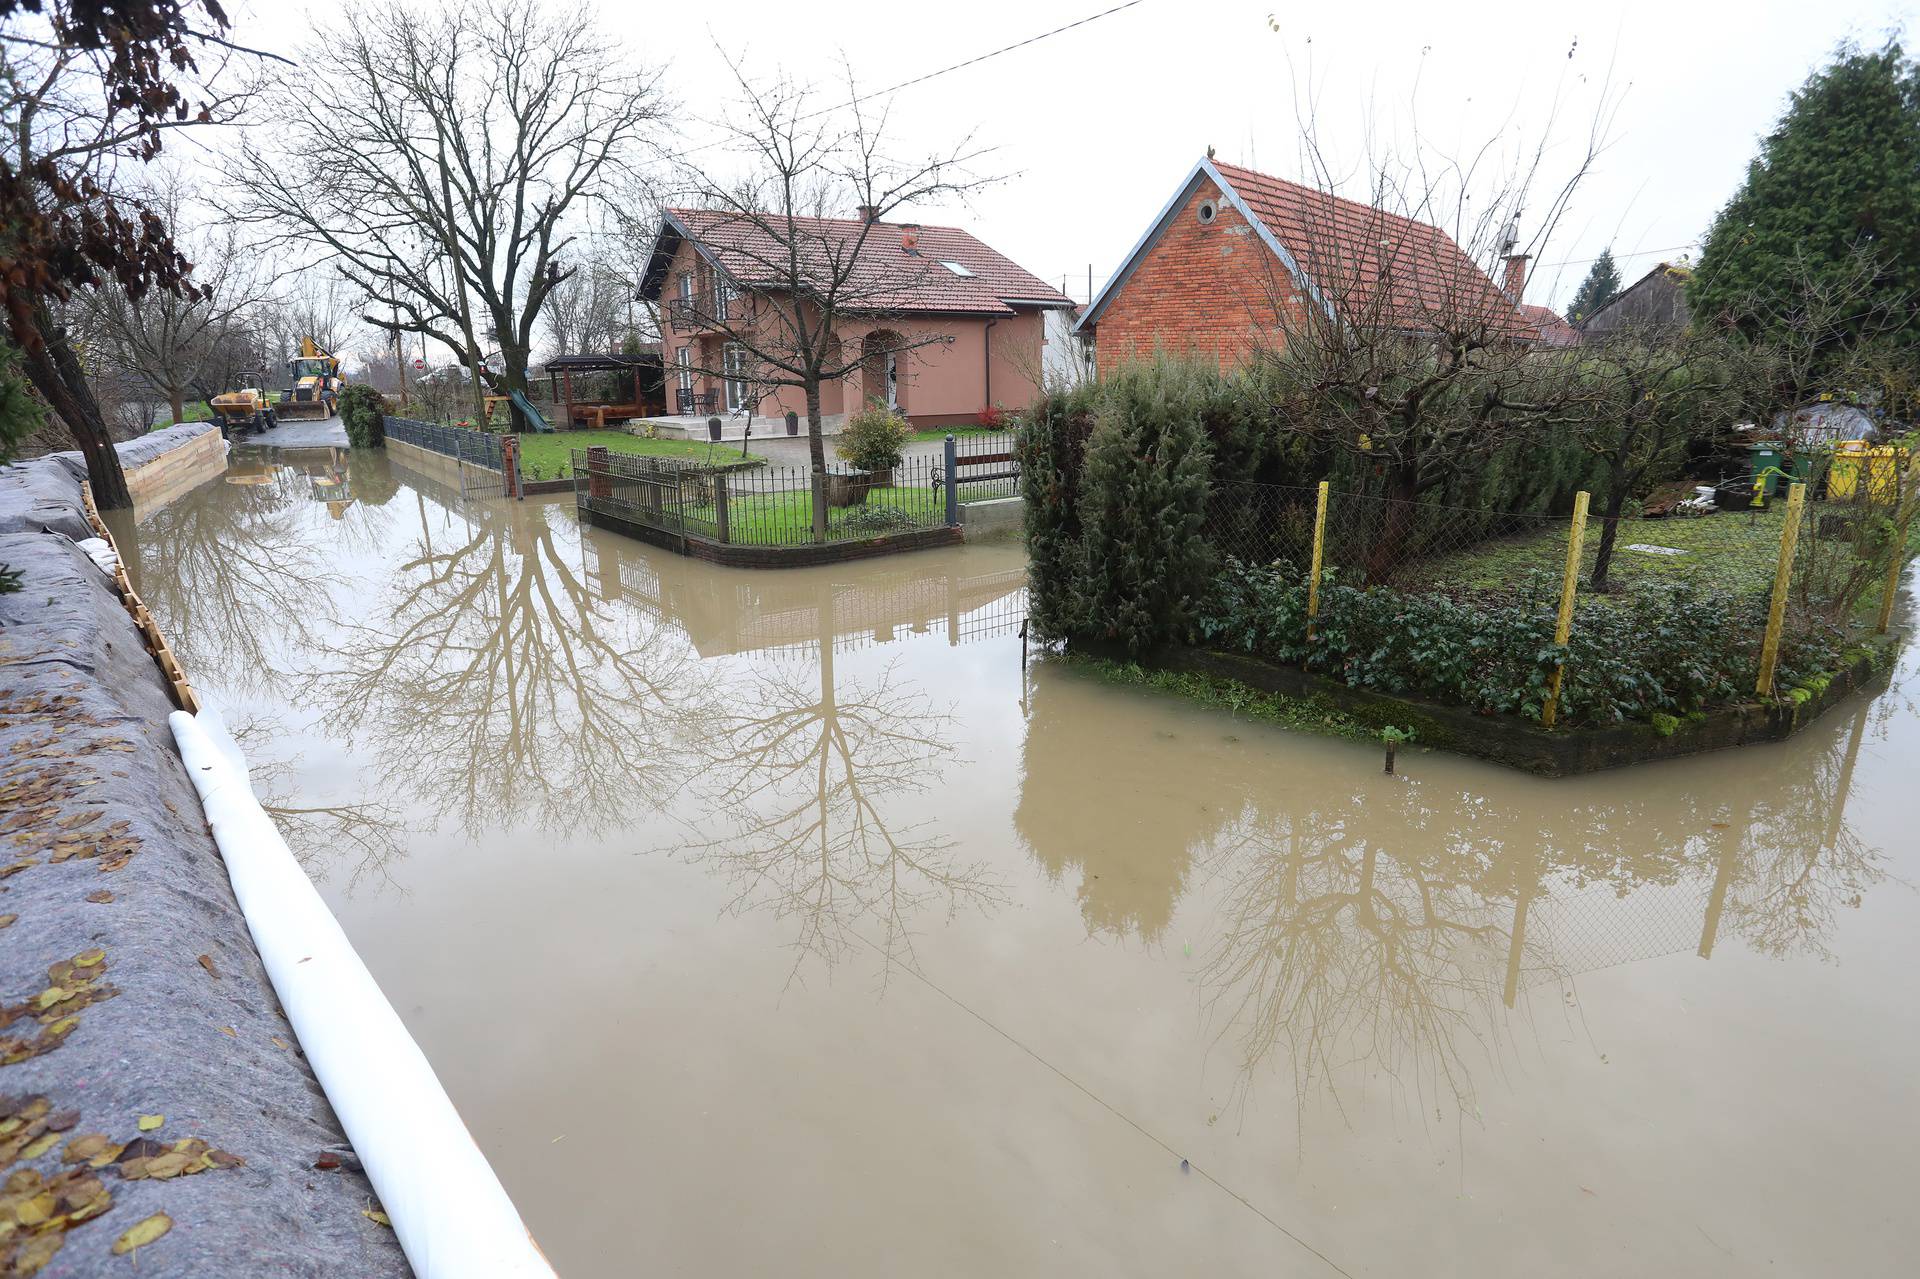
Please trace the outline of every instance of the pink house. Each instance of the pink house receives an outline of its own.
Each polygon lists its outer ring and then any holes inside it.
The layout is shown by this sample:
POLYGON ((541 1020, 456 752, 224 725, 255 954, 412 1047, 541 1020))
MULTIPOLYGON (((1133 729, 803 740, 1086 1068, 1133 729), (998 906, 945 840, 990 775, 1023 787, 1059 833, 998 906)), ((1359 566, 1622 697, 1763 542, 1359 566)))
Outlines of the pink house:
POLYGON ((853 370, 821 387, 821 411, 828 430, 866 403, 888 404, 922 428, 972 423, 989 405, 1017 411, 1034 401, 1041 381, 1045 313, 1072 305, 1068 298, 960 228, 852 219, 797 218, 681 208, 666 210, 640 283, 639 297, 658 306, 669 412, 691 416, 807 416, 804 392, 757 367, 749 345, 781 342, 777 328, 818 309, 791 306, 792 250, 804 259, 802 278, 853 278, 836 293, 838 313, 830 340, 833 356, 853 370))

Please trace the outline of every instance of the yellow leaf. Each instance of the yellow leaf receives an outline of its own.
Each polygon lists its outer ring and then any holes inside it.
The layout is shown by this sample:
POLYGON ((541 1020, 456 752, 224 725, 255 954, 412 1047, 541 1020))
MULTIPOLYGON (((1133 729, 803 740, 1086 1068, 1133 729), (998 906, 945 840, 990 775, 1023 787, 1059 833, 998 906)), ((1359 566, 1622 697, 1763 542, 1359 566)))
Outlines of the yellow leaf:
POLYGON ((220 1029, 222 1033, 228 1036, 237 1038, 237 1032, 232 1026, 222 1026, 220 1029))
POLYGON ((165 1121, 164 1114, 140 1115, 137 1125, 139 1130, 144 1132, 156 1130, 163 1125, 165 1121))
POLYGON ((363 1215, 378 1224, 391 1228, 392 1224, 388 1215, 383 1211, 371 1209, 363 1210, 363 1215))
POLYGON ((121 1235, 112 1246, 112 1252, 116 1255, 124 1255, 137 1248, 149 1245, 165 1235, 172 1227, 172 1219, 165 1212, 154 1214, 134 1226, 121 1235))
POLYGON ((90 967, 95 966, 103 962, 105 955, 103 950, 96 948, 83 952, 75 957, 73 962, 76 967, 90 967))
POLYGON ((36 1158, 44 1154, 58 1142, 59 1134, 55 1132, 46 1132, 24 1148, 21 1152, 21 1158, 36 1158))

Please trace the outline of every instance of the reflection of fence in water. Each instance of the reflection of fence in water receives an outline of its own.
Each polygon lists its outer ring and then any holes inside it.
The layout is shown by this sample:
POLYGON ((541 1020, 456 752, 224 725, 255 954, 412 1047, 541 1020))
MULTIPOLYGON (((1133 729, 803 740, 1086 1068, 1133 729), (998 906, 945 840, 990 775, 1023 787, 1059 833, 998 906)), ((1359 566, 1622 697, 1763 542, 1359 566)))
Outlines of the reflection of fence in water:
POLYGON ((932 578, 904 584, 836 586, 824 620, 819 606, 805 606, 757 617, 740 628, 741 650, 802 654, 817 652, 829 625, 834 653, 847 652, 917 636, 944 636, 951 645, 1017 634, 1027 614, 1027 592, 1023 572, 1017 571, 967 579, 932 578))
POLYGON ((1698 950, 1706 923, 1711 883, 1692 877, 1678 884, 1641 884, 1622 896, 1614 885, 1602 883, 1564 896, 1536 898, 1526 914, 1525 938, 1529 952, 1546 960, 1544 978, 1569 977, 1654 958, 1698 950))

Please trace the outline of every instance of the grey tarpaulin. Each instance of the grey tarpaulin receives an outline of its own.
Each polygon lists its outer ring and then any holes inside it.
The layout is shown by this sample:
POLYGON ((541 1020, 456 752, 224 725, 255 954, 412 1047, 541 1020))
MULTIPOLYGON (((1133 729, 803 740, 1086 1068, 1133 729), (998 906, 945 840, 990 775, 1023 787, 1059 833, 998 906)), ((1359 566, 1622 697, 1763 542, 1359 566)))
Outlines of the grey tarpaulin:
MULTIPOLYGON (((0 1061, 41 1044, 43 1050, 0 1069, 0 1100, 16 1113, 43 1096, 51 1115, 77 1111, 72 1127, 39 1158, 17 1158, 0 1172, 56 1175, 66 1140, 101 1132, 117 1143, 136 1137, 142 1114, 166 1117, 147 1137, 164 1143, 196 1136, 246 1162, 164 1180, 121 1180, 110 1166, 98 1175, 113 1201, 106 1213, 71 1227, 43 1276, 83 1276, 128 1264, 109 1250, 122 1232, 156 1212, 172 1217, 172 1231, 137 1255, 141 1276, 384 1276, 410 1273, 392 1233, 364 1214, 377 1206, 350 1156, 338 1171, 315 1170, 318 1155, 346 1149, 341 1129, 299 1051, 258 959, 165 720, 171 708, 160 675, 106 577, 62 533, 89 536, 79 497, 80 469, 64 455, 0 470, 0 561, 22 574, 23 588, 0 599, 0 916, 16 916, 0 933, 0 999, 14 1015, 0 1030, 0 1061), (50 988, 49 967, 93 950, 106 955, 89 993, 50 1011, 83 1003, 65 1036, 49 1044, 36 1001, 50 988)), ((158 433, 127 448, 149 451, 194 437, 198 428, 158 433)))

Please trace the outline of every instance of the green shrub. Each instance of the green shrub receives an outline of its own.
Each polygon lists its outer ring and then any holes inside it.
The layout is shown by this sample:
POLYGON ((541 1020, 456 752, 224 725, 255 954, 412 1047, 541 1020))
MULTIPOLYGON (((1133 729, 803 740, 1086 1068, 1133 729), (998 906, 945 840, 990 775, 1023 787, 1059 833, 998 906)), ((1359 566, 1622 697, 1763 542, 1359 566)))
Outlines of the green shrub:
POLYGON ((384 421, 387 407, 383 396, 366 383, 350 383, 341 391, 339 409, 350 446, 354 448, 378 448, 384 446, 384 421))
POLYGON ((1068 638, 1074 631, 1073 592, 1080 570, 1079 488, 1086 443, 1092 430, 1095 395, 1092 387, 1084 386, 1046 395, 1024 418, 1015 436, 1015 450, 1021 472, 1030 593, 1029 618, 1037 636, 1047 639, 1068 638))
POLYGON ((1154 365, 1138 376, 1124 376, 1103 386, 1095 410, 1095 424, 1086 446, 1078 503, 1081 526, 1079 569, 1071 597, 1076 631, 1122 645, 1132 656, 1188 635, 1194 606, 1206 589, 1215 560, 1203 536, 1212 454, 1189 383, 1177 366, 1154 365))
POLYGON ((900 464, 905 446, 912 436, 912 428, 906 420, 893 411, 876 406, 853 415, 847 421, 836 443, 836 451, 849 465, 864 471, 887 470, 900 464))
POLYGON ((1267 567, 1229 563, 1196 614, 1196 634, 1206 644, 1328 674, 1353 686, 1538 720, 1555 665, 1565 657, 1559 716, 1563 722, 1611 723, 1634 718, 1653 722, 1745 699, 1752 688, 1760 621, 1752 608, 1729 607, 1726 600, 1680 582, 1651 585, 1623 599, 1586 599, 1577 604, 1570 642, 1564 649, 1555 643, 1554 583, 1545 574, 1532 577, 1513 596, 1410 594, 1386 588, 1357 589, 1334 578, 1323 582, 1314 640, 1306 639, 1306 573, 1283 561, 1267 567))

